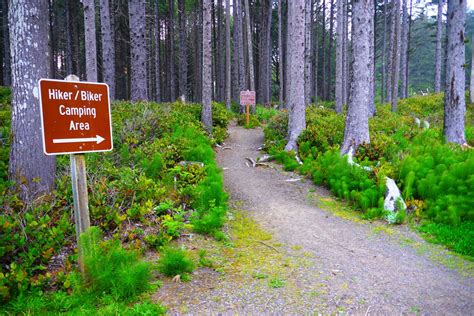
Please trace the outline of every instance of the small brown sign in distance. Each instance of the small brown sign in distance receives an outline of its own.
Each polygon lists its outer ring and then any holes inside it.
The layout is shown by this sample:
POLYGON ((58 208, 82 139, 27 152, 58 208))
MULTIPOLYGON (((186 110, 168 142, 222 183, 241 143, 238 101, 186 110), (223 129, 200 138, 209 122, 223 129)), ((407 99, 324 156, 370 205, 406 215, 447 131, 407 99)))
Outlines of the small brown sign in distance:
POLYGON ((107 84, 101 83, 67 81, 46 79, 41 79, 39 83, 40 99, 40 106, 43 140, 43 147, 45 154, 50 155, 108 151, 113 150, 111 118, 110 111, 109 89, 107 84))
POLYGON ((241 91, 240 94, 240 104, 243 105, 255 105, 256 94, 255 91, 251 91, 247 90, 248 91, 241 91))

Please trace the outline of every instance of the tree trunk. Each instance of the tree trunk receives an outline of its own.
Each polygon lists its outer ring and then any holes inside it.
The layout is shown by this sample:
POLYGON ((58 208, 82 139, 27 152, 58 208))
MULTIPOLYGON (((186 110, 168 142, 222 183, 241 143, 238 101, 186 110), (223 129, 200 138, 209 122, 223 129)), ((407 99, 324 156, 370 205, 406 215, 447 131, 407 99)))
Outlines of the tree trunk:
POLYGON ((392 72, 394 56, 393 56, 395 41, 396 43, 395 24, 394 22, 395 18, 393 16, 395 4, 396 0, 392 0, 390 10, 390 33, 388 52, 388 57, 386 61, 387 65, 386 66, 386 88, 385 86, 386 92, 386 102, 391 104, 392 100, 392 72))
POLYGON ((374 97, 375 99, 375 50, 374 52, 375 42, 374 36, 375 28, 375 24, 374 13, 375 11, 374 4, 373 2, 372 17, 371 21, 369 24, 370 28, 369 29, 369 41, 370 39, 369 46, 369 82, 370 80, 369 87, 368 112, 369 117, 374 117, 376 110, 374 97))
MULTIPOLYGON (((319 68, 318 66, 319 62, 319 37, 318 33, 317 22, 313 27, 313 39, 314 37, 313 44, 313 52, 314 50, 313 59, 313 90, 314 102, 317 106, 318 102, 318 90, 319 78, 318 80, 319 68)), ((318 21, 318 14, 319 10, 315 12, 313 7, 313 16, 316 15, 316 19, 314 20, 318 21)), ((318 0, 315 0, 315 4, 316 2, 318 0)))
POLYGON ((343 18, 344 10, 343 8, 344 4, 344 0, 337 0, 336 25, 336 72, 335 103, 335 109, 337 113, 341 113, 343 105, 343 79, 344 75, 343 62, 343 50, 345 38, 343 36, 343 18))
POLYGON ((161 90, 161 63, 160 65, 161 56, 160 33, 161 29, 160 25, 161 21, 159 15, 159 6, 157 2, 155 2, 154 7, 155 31, 154 29, 155 49, 155 61, 154 59, 155 65, 155 98, 156 102, 160 103, 162 99, 161 90))
POLYGON ((226 78, 225 82, 226 86, 225 93, 225 101, 227 109, 230 110, 231 108, 231 46, 230 23, 230 1, 226 0, 226 30, 225 28, 226 33, 225 37, 226 37, 226 78))
POLYGON ((69 74, 74 74, 73 65, 73 47, 72 43, 73 41, 72 37, 71 24, 71 13, 72 15, 70 3, 71 0, 65 0, 65 18, 66 30, 65 28, 66 34, 66 72, 69 76, 69 74))
POLYGON ((402 9, 403 13, 402 14, 402 23, 401 46, 401 50, 400 75, 400 81, 401 85, 400 90, 400 96, 402 100, 407 97, 406 90, 407 92, 407 79, 406 75, 407 73, 406 69, 408 66, 407 61, 408 63, 408 23, 408 19, 407 0, 403 0, 402 9))
MULTIPOLYGON (((471 54, 471 64, 470 83, 469 94, 470 98, 470 103, 474 103, 474 49, 472 49, 471 54)), ((474 43, 474 34, 471 38, 471 43, 474 43)))
POLYGON ((11 54, 10 47, 10 37, 8 17, 9 11, 9 0, 3 0, 3 13, 2 11, 3 19, 3 53, 4 51, 3 58, 3 86, 11 86, 12 84, 11 54))
POLYGON ((243 35, 244 29, 243 31, 242 9, 241 5, 243 0, 234 0, 237 4, 235 15, 236 13, 236 24, 238 32, 237 33, 238 50, 239 66, 239 85, 241 91, 246 89, 247 85, 246 81, 244 55, 244 46, 243 48, 244 42, 243 35))
POLYGON ((312 0, 305 0, 305 62, 305 79, 304 83, 305 103, 306 106, 311 103, 311 93, 312 93, 311 89, 312 53, 312 45, 311 40, 312 34, 311 30, 312 26, 311 12, 312 8, 312 0))
POLYGON ((202 79, 202 98, 203 104, 201 116, 201 120, 208 132, 212 132, 212 109, 211 105, 212 91, 212 45, 211 40, 212 36, 211 5, 211 0, 203 0, 203 5, 202 9, 203 15, 203 20, 202 27, 203 25, 202 36, 203 40, 202 49, 203 56, 202 79))
POLYGON ((373 15, 374 5, 373 0, 360 0, 353 2, 352 8, 353 12, 352 27, 352 77, 351 91, 348 106, 343 143, 341 149, 341 154, 347 154, 352 147, 355 152, 360 144, 370 142, 368 120, 368 109, 370 85, 370 49, 371 35, 367 30, 371 28, 370 24, 373 23, 373 15))
POLYGON ((444 134, 447 141, 459 144, 466 144, 465 131, 465 114, 466 110, 465 97, 465 71, 464 67, 465 59, 465 23, 466 1, 462 0, 448 0, 447 25, 447 55, 449 57, 446 62, 446 80, 444 112, 444 134))
POLYGON ((327 78, 328 76, 326 83, 327 85, 325 91, 326 89, 326 98, 327 100, 331 100, 333 95, 333 87, 332 80, 333 76, 332 67, 332 50, 333 46, 334 16, 334 0, 331 0, 330 18, 329 22, 330 26, 329 33, 328 47, 327 54, 327 78))
POLYGON ((289 60, 290 62, 288 86, 289 84, 288 107, 289 112, 288 131, 288 142, 285 147, 285 151, 297 151, 297 140, 299 135, 306 128, 305 117, 305 106, 304 85, 305 76, 304 67, 305 31, 305 4, 304 0, 292 0, 288 2, 288 17, 291 26, 288 33, 289 39, 289 60))
POLYGON ((83 0, 84 10, 84 17, 85 39, 86 61, 86 73, 87 81, 93 82, 97 82, 97 59, 96 36, 95 11, 95 5, 94 0, 83 0))
POLYGON ((343 9, 343 40, 344 38, 343 45, 343 55, 342 60, 343 64, 342 69, 343 67, 343 72, 342 85, 343 89, 342 93, 343 99, 343 104, 348 104, 349 86, 349 42, 348 37, 349 29, 348 31, 349 19, 349 10, 348 6, 349 6, 348 0, 344 0, 343 9))
POLYGON ((321 84, 321 88, 322 88, 320 92, 321 94, 322 100, 326 101, 326 80, 327 82, 326 65, 327 62, 326 57, 326 0, 323 0, 322 9, 322 38, 321 57, 322 77, 321 84))
POLYGON ((12 88, 13 92, 11 122, 12 139, 9 164, 9 177, 16 183, 16 187, 20 190, 20 196, 26 201, 30 201, 41 194, 51 192, 54 186, 56 163, 55 157, 44 155, 42 147, 42 139, 39 106, 38 80, 49 76, 48 32, 49 20, 47 0, 18 0, 10 3, 9 14, 9 20, 11 44, 12 88))
POLYGON ((382 60, 381 83, 381 103, 386 102, 387 98, 387 92, 386 86, 387 82, 387 68, 386 64, 387 42, 386 40, 387 36, 387 0, 384 0, 383 5, 383 28, 382 51, 382 60))
POLYGON ((168 4, 169 4, 168 35, 168 53, 169 51, 168 59, 168 63, 169 85, 169 98, 172 103, 176 100, 176 89, 175 76, 174 51, 175 47, 174 36, 174 0, 169 0, 168 4))
POLYGON ((284 73, 283 50, 283 43, 282 20, 282 0, 278 0, 278 39, 279 69, 279 102, 280 106, 282 106, 284 102, 284 97, 283 99, 284 91, 284 73))
POLYGON ((131 101, 148 100, 147 85, 147 77, 146 64, 147 56, 145 31, 146 25, 146 21, 143 17, 145 16, 146 6, 145 0, 133 0, 128 2, 129 13, 131 56, 131 101))
POLYGON ((56 78, 56 68, 57 62, 56 64, 55 47, 56 41, 54 31, 53 32, 54 26, 54 20, 53 5, 53 1, 51 0, 49 2, 49 53, 50 57, 49 61, 50 65, 50 69, 49 73, 51 78, 56 78))
POLYGON ((395 33, 393 37, 394 39, 392 57, 393 58, 392 63, 391 75, 392 77, 391 82, 392 86, 391 89, 391 108, 392 112, 397 112, 398 98, 399 77, 400 71, 400 40, 401 36, 400 27, 400 0, 394 0, 394 5, 392 17, 392 23, 394 23, 394 31, 395 33))
POLYGON ((405 74, 405 79, 406 83, 405 87, 405 91, 404 93, 407 98, 408 96, 408 90, 409 82, 409 77, 410 71, 409 73, 410 57, 411 37, 412 14, 412 0, 410 0, 410 11, 408 16, 407 45, 406 63, 405 74))
POLYGON ((178 74, 179 72, 178 84, 179 96, 184 97, 184 101, 188 99, 187 90, 187 42, 186 21, 185 0, 178 0, 178 12, 179 34, 179 55, 178 74))
POLYGON ((102 54, 103 74, 104 80, 109 86, 109 91, 111 99, 115 99, 115 52, 113 30, 111 26, 111 20, 109 4, 109 0, 100 0, 100 9, 102 44, 102 54))
POLYGON ((434 91, 438 94, 441 90, 441 79, 442 57, 442 37, 443 29, 442 31, 443 23, 442 25, 443 8, 444 0, 438 0, 437 26, 436 33, 436 40, 435 63, 435 70, 434 87, 434 91))
POLYGON ((254 72, 253 51, 253 45, 251 28, 250 13, 249 4, 249 0, 244 0, 245 13, 246 23, 247 43, 246 43, 248 51, 248 56, 249 78, 249 88, 251 91, 255 91, 255 79, 254 72))
POLYGON ((196 35, 197 33, 196 40, 197 40, 196 47, 196 53, 195 51, 196 56, 195 61, 196 59, 195 68, 195 79, 196 83, 195 88, 195 102, 202 103, 202 87, 203 89, 202 80, 203 76, 202 75, 202 57, 203 59, 202 50, 202 46, 203 40, 202 36, 203 26, 202 5, 202 1, 198 1, 198 12, 196 22, 196 35))

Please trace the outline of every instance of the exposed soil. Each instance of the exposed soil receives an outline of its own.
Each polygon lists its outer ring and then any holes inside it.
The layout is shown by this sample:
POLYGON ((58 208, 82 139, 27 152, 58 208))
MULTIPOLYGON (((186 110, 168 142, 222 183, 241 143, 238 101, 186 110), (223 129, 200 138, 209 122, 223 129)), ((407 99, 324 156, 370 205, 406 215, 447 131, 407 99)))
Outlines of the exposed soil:
POLYGON ((226 147, 218 150, 218 162, 224 170, 225 185, 234 209, 248 210, 248 214, 243 211, 234 211, 228 228, 232 243, 228 245, 200 237, 184 242, 188 247, 208 249, 210 257, 217 261, 213 269, 198 269, 190 282, 176 284, 167 280, 155 297, 174 313, 233 313, 260 314, 265 313, 296 314, 345 312, 360 314, 394 314, 407 313, 463 315, 474 314, 474 265, 437 246, 427 243, 406 227, 390 227, 380 222, 362 221, 341 203, 334 200, 326 190, 315 186, 308 180, 297 180, 300 176, 282 171, 278 166, 251 168, 246 163, 246 157, 255 158, 262 155, 258 150, 264 141, 261 129, 246 129, 231 125, 226 147))

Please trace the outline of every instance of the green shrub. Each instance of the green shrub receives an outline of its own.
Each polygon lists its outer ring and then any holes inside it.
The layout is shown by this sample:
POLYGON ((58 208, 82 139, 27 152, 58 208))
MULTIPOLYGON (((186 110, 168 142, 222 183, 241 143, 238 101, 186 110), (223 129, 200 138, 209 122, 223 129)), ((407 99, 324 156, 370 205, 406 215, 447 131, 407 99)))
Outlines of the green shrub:
POLYGON ((151 278, 151 273, 150 264, 139 259, 137 252, 124 249, 118 242, 112 240, 104 242, 100 230, 96 227, 90 227, 87 231, 82 234, 80 239, 86 272, 85 284, 89 287, 92 292, 99 293, 107 293, 111 294, 117 299, 129 298, 141 293, 149 287, 149 282, 151 278))
POLYGON ((193 262, 185 250, 180 249, 176 248, 168 247, 161 252, 161 256, 158 261, 158 270, 162 273, 167 276, 185 275, 194 271, 195 266, 193 262))

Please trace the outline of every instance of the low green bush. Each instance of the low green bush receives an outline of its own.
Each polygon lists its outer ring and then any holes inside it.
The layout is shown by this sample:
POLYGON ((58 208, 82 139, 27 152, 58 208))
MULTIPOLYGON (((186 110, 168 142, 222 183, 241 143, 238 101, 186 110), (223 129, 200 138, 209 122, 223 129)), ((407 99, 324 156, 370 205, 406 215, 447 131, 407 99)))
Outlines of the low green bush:
POLYGON ((185 250, 180 249, 176 248, 168 247, 161 252, 161 256, 158 261, 158 270, 165 275, 170 277, 178 275, 185 275, 193 272, 195 268, 195 265, 185 250))
POLYGON ((97 227, 90 227, 87 231, 82 234, 80 238, 80 243, 82 248, 86 274, 85 285, 93 292, 100 294, 104 293, 110 294, 117 300, 133 297, 145 291, 149 286, 149 282, 151 279, 151 265, 147 262, 140 260, 137 252, 124 249, 117 240, 111 240, 104 242, 102 234, 97 227))

